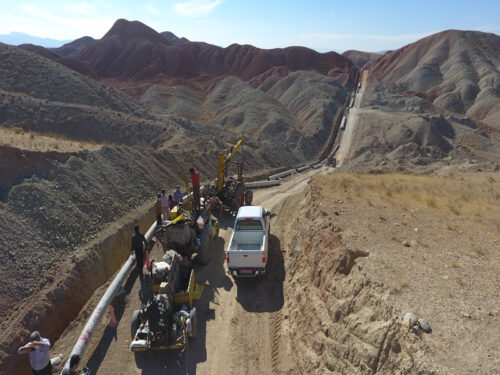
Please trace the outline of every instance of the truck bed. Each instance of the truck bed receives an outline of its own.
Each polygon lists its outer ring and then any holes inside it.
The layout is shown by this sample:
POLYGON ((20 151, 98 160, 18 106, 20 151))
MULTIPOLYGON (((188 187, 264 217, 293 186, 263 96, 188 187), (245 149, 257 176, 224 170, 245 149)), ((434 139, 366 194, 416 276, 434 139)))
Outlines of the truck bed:
POLYGON ((231 240, 229 251, 240 251, 238 250, 247 251, 258 251, 263 250, 264 246, 265 231, 246 231, 244 232, 235 232, 231 240))

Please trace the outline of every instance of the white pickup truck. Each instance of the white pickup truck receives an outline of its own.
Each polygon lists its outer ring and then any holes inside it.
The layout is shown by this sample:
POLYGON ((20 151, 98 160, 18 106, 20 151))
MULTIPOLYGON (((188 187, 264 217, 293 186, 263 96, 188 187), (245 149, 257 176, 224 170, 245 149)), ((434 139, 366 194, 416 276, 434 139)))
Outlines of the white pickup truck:
POLYGON ((236 277, 254 277, 265 273, 268 256, 268 244, 270 224, 270 212, 259 206, 242 206, 239 210, 235 220, 234 228, 226 255, 228 273, 236 277))

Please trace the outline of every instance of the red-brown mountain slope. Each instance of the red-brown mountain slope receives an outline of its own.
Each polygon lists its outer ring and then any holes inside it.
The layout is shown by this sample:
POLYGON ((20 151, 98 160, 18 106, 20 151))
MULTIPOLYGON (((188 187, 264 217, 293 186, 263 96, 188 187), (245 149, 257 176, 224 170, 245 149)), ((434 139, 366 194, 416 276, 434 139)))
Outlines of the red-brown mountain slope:
POLYGON ((145 25, 137 21, 118 20, 103 38, 85 49, 78 55, 78 60, 88 63, 102 78, 112 78, 122 80, 147 80, 157 77, 168 79, 177 78, 206 80, 212 78, 232 75, 247 80, 278 66, 283 66, 290 71, 305 70, 313 71, 326 75, 336 75, 343 72, 347 73, 354 69, 350 60, 334 52, 322 54, 304 47, 291 47, 283 49, 264 50, 252 46, 234 44, 225 48, 198 42, 186 42, 180 45, 173 44, 162 35, 145 25))
POLYGON ((395 51, 389 52, 372 63, 369 67, 371 79, 390 85, 401 93, 412 93, 424 98, 439 109, 468 115, 492 125, 500 125, 500 36, 494 34, 472 31, 447 30, 430 36, 395 51))

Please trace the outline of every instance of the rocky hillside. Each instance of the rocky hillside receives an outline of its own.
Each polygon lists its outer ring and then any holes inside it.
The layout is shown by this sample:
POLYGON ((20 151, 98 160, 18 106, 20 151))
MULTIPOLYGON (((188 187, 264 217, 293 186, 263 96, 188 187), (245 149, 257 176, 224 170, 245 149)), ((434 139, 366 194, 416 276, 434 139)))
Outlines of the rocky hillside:
POLYGON ((493 126, 500 126, 500 35, 471 31, 449 30, 435 34, 395 51, 387 53, 370 65, 371 78, 390 86, 399 93, 419 97, 441 110, 462 114, 482 121, 493 126))
POLYGON ((83 49, 91 45, 97 41, 93 38, 88 36, 84 36, 75 40, 71 42, 67 43, 60 47, 51 50, 61 57, 74 57, 78 55, 83 49))
POLYGON ((385 53, 366 68, 367 80, 363 82, 361 108, 352 111, 353 115, 359 117, 358 131, 354 132, 353 147, 350 164, 360 167, 380 166, 384 168, 403 165, 428 164, 441 159, 459 163, 465 160, 479 160, 495 163, 500 152, 500 36, 479 32, 450 30, 435 34, 395 51, 385 53))

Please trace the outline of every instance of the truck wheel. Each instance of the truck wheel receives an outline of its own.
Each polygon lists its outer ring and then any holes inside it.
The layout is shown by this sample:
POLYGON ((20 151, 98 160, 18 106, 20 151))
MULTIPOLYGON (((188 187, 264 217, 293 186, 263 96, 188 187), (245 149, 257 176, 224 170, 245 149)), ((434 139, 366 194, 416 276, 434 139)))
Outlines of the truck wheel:
POLYGON ((244 198, 245 204, 246 205, 251 205, 253 200, 253 194, 252 190, 248 189, 249 190, 246 190, 244 198))
POLYGON ((131 326, 131 339, 134 340, 136 333, 139 327, 139 316, 140 310, 135 310, 132 315, 131 326))
POLYGON ((191 329, 191 333, 190 337, 193 338, 195 338, 197 334, 197 311, 195 307, 190 311, 191 329))
POLYGON ((135 351, 134 354, 136 366, 141 369, 146 367, 151 361, 149 359, 148 351, 135 351))

